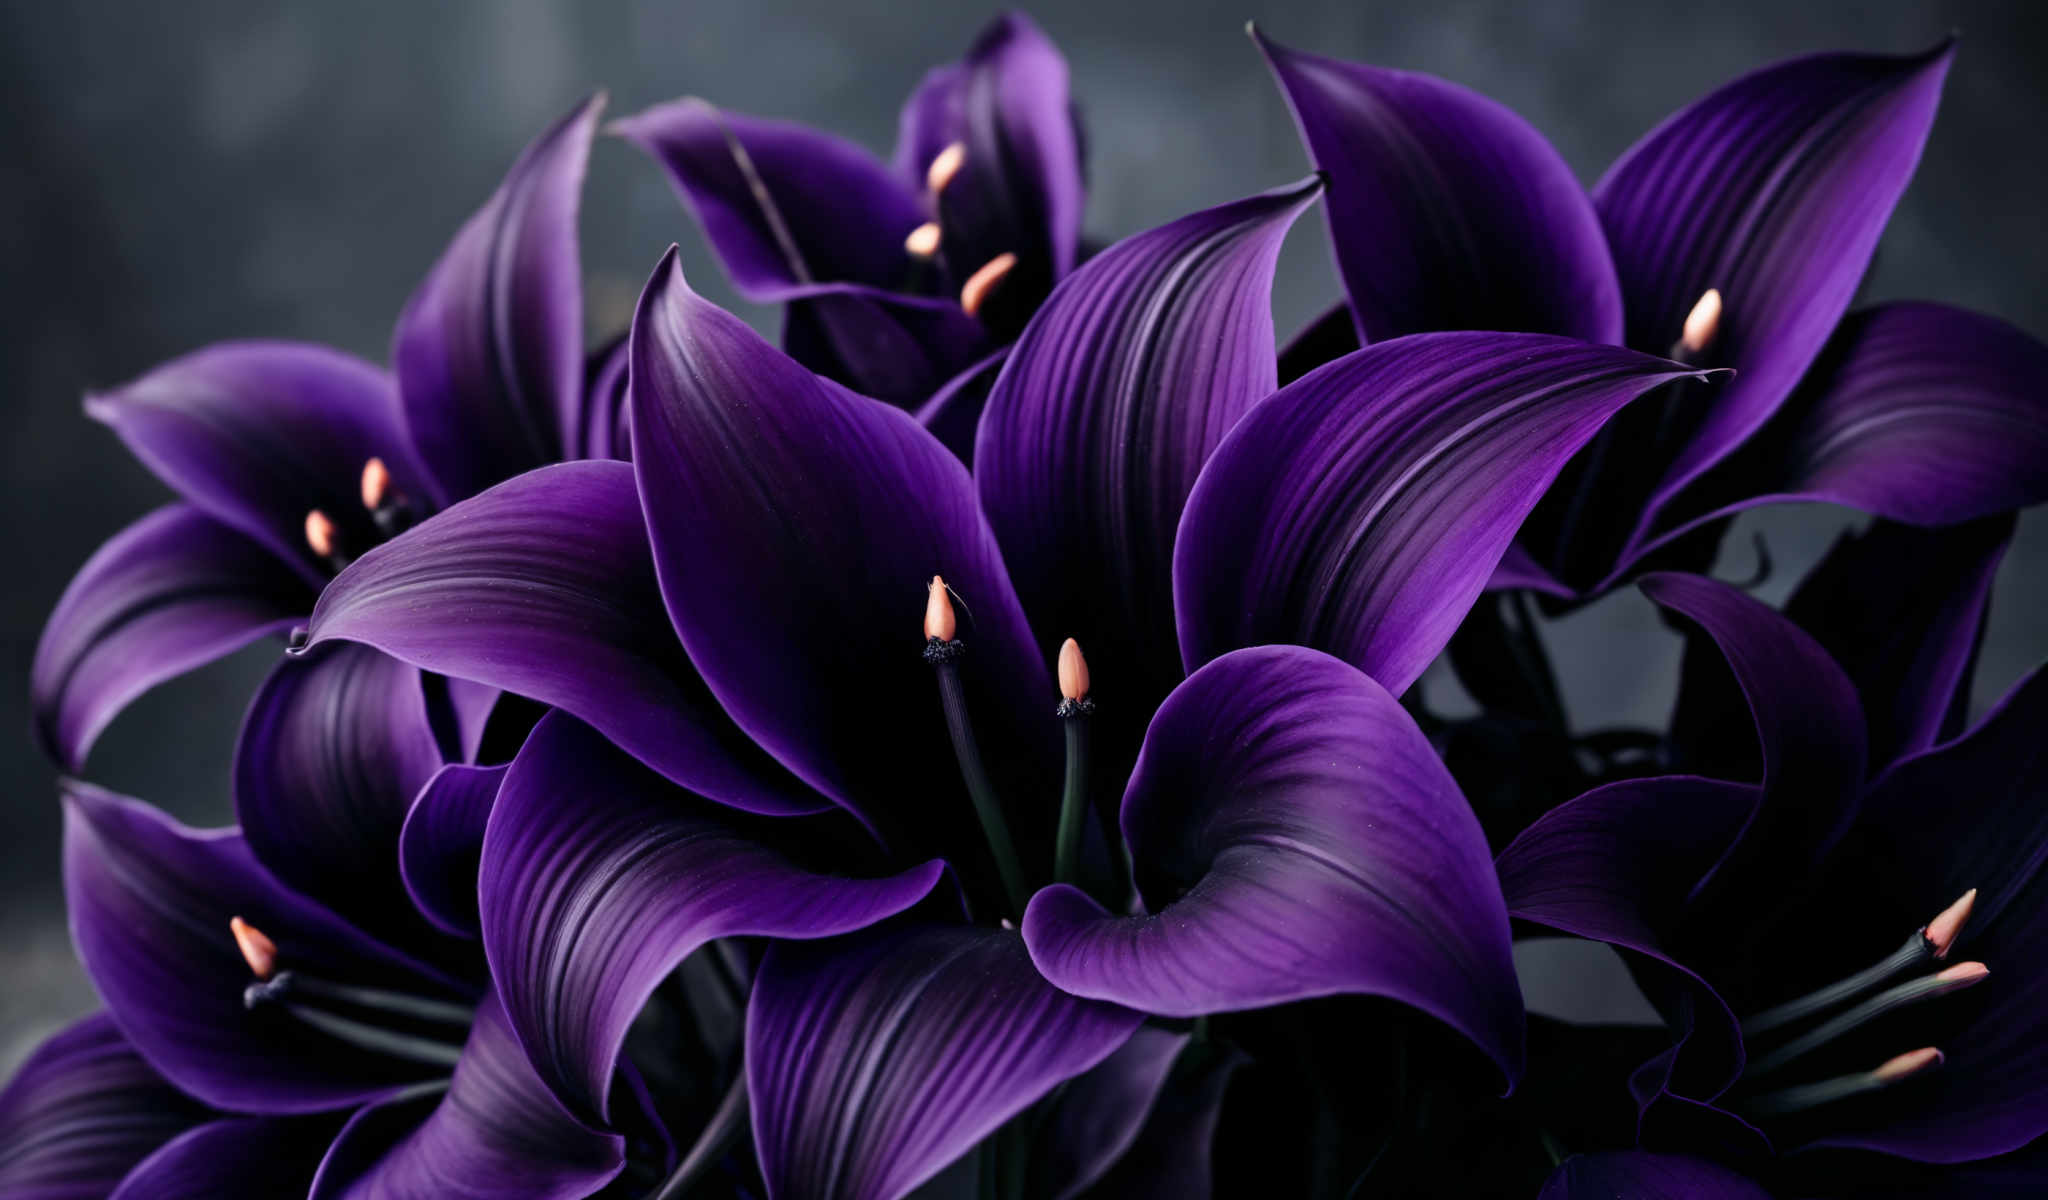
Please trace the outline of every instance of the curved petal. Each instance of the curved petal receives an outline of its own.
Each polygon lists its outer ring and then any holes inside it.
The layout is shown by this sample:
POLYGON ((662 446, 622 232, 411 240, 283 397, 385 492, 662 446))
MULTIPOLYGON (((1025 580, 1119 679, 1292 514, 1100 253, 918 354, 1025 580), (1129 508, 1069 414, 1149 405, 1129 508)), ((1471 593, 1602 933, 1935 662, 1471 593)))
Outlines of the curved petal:
POLYGON ((1122 1047, 1087 1072, 1071 1080, 1048 1105, 1034 1138, 1027 1194, 1060 1200, 1076 1197, 1110 1171, 1138 1139, 1149 1114, 1190 1036, 1150 1026, 1140 1027, 1122 1047))
POLYGON ((334 1118, 236 1117, 213 1121, 194 1129, 163 1146, 128 1174, 107 1200, 268 1200, 275 1197, 304 1195, 337 1129, 334 1118))
POLYGON ((352 564, 325 590, 311 618, 309 646, 337 639, 363 642, 422 669, 481 682, 569 711, 599 728, 624 748, 697 793, 752 811, 795 813, 818 811, 825 803, 782 773, 725 718, 686 660, 661 607, 631 466, 616 462, 580 462, 538 469, 452 507, 352 564))
POLYGON ((625 335, 617 335, 607 347, 593 352, 586 359, 585 381, 581 422, 581 443, 573 448, 570 457, 629 459, 629 448, 625 435, 624 413, 628 391, 628 344, 625 335))
POLYGON ((1316 646, 1350 662, 1396 693, 1407 688, 1444 646, 1506 552, 1517 528, 1571 455, 1628 401, 1690 371, 1623 349, 1534 334, 1445 333, 1419 335, 1363 349, 1290 384, 1247 416, 1216 451, 1189 498, 1174 562, 1174 600, 1182 657, 1191 669, 1234 647, 1287 642, 1316 646))
POLYGON ((973 463, 979 492, 1047 654, 1069 635, 1088 648, 1109 710, 1140 715, 1182 674, 1164 615, 1172 610, 1171 558, 1182 506, 1205 460, 1241 416, 1276 387, 1276 363, 1269 291, 1284 233, 1320 190, 1312 181, 1204 211, 1120 242, 1096 256, 1062 283, 1015 346, 986 403, 973 463))
POLYGON ((1432 76, 1345 62, 1280 46, 1252 31, 1290 105, 1311 158, 1327 180, 1330 231, 1354 318, 1365 341, 1376 342, 1412 333, 1451 330, 1523 331, 1564 335, 1597 342, 1621 341, 1623 297, 1593 203, 1567 164, 1542 135, 1504 105, 1432 76))
POLYGON ((747 326, 690 291, 670 250, 642 297, 633 335, 635 469, 664 600, 689 656, 727 712, 760 745, 805 781, 895 838, 913 816, 971 838, 957 774, 948 756, 924 748, 946 745, 932 672, 920 656, 921 585, 939 573, 964 600, 972 657, 960 675, 998 778, 1034 768, 1052 760, 1044 698, 1054 694, 963 466, 909 416, 812 375, 761 341, 747 326))
POLYGON ((975 438, 981 417, 1001 366, 1007 359, 1010 348, 1006 347, 965 369, 948 381, 915 411, 916 418, 929 432, 964 462, 971 465, 975 438))
POLYGON ((1272 646, 1234 652, 1201 669, 1171 695, 1155 716, 1123 803, 1123 830, 1150 916, 1113 917, 1075 888, 1061 885, 1036 895, 1022 925, 1034 963, 1061 989, 1166 1016, 1196 1016, 1342 993, 1383 995, 1417 1007, 1466 1035, 1496 1062, 1512 1086, 1523 1062, 1523 1009, 1510 955, 1507 915, 1479 824, 1420 730, 1385 689, 1339 660, 1304 647, 1272 646))
POLYGON ((308 545, 304 533, 307 513, 319 509, 334 523, 341 550, 352 554, 383 539, 358 497, 364 464, 372 457, 383 459, 399 492, 420 496, 423 480, 400 422, 395 385, 387 371, 327 347, 293 342, 242 341, 218 344, 168 362, 127 385, 87 397, 86 413, 112 428, 135 455, 194 507, 261 544, 317 586, 332 570, 308 545))
POLYGON ((21 1064, 0 1094, 0 1193, 16 1200, 97 1200, 108 1195, 134 1165, 208 1116, 205 1109, 181 1094, 142 1059, 103 1012, 80 1019, 46 1040, 21 1064))
POLYGON ((480 931, 477 889, 480 859, 488 818, 509 765, 480 767, 452 764, 442 767, 420 790, 404 819, 398 841, 398 865, 407 892, 423 917, 450 934, 475 937, 480 931))
POLYGON ((624 1140, 619 1134, 588 1128, 564 1110, 537 1076, 495 997, 486 995, 447 1092, 422 1123, 410 1123, 417 1102, 401 1099, 389 1115, 365 1108, 336 1139, 309 1200, 431 1200, 517 1196, 543 1200, 565 1200, 592 1195, 624 1167, 624 1140))
POLYGON ((783 339, 784 352, 810 370, 863 394, 909 409, 925 403, 957 373, 989 350, 990 338, 980 321, 968 315, 954 298, 906 295, 859 284, 820 284, 793 292, 787 302, 783 339))
POLYGON ((1657 536, 1643 543, 1638 556, 1744 509, 1770 503, 1816 501, 1840 504, 1913 525, 1946 526, 2048 501, 2048 346, 1996 318, 1933 303, 1893 303, 1849 314, 1779 417, 1742 450, 1677 497, 1666 509, 1657 536))
POLYGON ((63 767, 79 768, 99 733, 131 701, 155 685, 239 649, 263 635, 286 633, 314 602, 314 592, 298 574, 263 547, 187 505, 177 503, 145 516, 101 546, 72 579, 43 629, 31 670, 32 701, 43 746, 63 767))
POLYGON ((111 1016, 141 1054, 183 1091, 220 1109, 267 1114, 314 1112, 362 1102, 432 1072, 416 1063, 367 1051, 301 1024, 278 1005, 245 1006, 243 992, 252 977, 228 930, 231 917, 242 916, 275 941, 281 966, 356 984, 448 997, 460 995, 436 970, 391 951, 280 884, 260 866, 239 834, 232 831, 196 832, 177 825, 150 807, 77 782, 65 786, 64 886, 75 948, 111 1016))
POLYGON ((2039 998, 2048 987, 2048 817, 2039 799, 2048 792, 2048 757, 2040 736, 2048 724, 2048 671, 2037 669, 2016 686, 1970 734, 1899 763, 1876 784, 1864 805, 1863 829, 1876 832, 1887 861, 1907 867, 1885 874, 1903 902, 1933 912, 1967 888, 1979 888, 1977 905, 1961 936, 1969 956, 1992 967, 1989 983, 1968 1017, 1938 1036, 1948 1062, 1912 1088, 1878 1096, 1856 1128, 1827 1138, 1827 1144, 1861 1147, 1924 1161, 1951 1163, 2013 1151, 2048 1132, 2048 1053, 2038 1036, 2039 998))
POLYGON ((1650 511, 1739 445, 1775 412, 1820 351, 1863 277, 1880 234, 1919 159, 1953 52, 1950 42, 1915 56, 1821 54, 1790 60, 1739 78, 1670 117, 1620 158, 1594 191, 1627 305, 1627 345, 1660 353, 1677 343, 1684 320, 1708 287, 1719 289, 1726 305, 1706 359, 1738 371, 1706 412, 1654 495, 1650 511))
POLYGON ((1029 296, 1024 313, 1074 266, 1080 241, 1084 199, 1080 142, 1070 101, 1067 64, 1056 46, 1026 15, 1006 11, 986 26, 961 62, 931 71, 903 109, 895 165, 909 178, 922 183, 931 162, 949 145, 960 144, 965 152, 959 171, 937 198, 943 253, 961 277, 1004 252, 1016 253, 1018 262, 1003 286, 1029 296))
POLYGON ((1108 1171, 1082 1194, 1088 1200, 1209 1200, 1213 1184, 1211 1148, 1226 1089, 1236 1069, 1248 1060, 1238 1051, 1200 1044, 1179 1059, 1172 1074, 1160 1089, 1140 1131, 1108 1171))
POLYGON ((666 170, 678 193, 697 220, 736 288, 749 300, 770 304, 790 298, 792 290, 819 283, 850 282, 881 288, 900 288, 914 264, 904 247, 905 236, 927 218, 917 194, 871 154, 850 142, 800 125, 728 112, 694 97, 657 105, 609 127, 649 154, 666 170))
MULTIPOLYGON (((1662 573, 1646 576, 1638 586, 1653 602, 1694 624, 1704 636, 1690 639, 1678 707, 1671 722, 1675 756, 1692 765, 1753 764, 1764 796, 1729 855, 1744 860, 1733 872, 1729 890, 1740 892, 1744 876, 1760 871, 1772 878, 1797 879, 1811 871, 1853 817, 1866 763, 1866 726, 1853 683, 1818 644, 1783 615, 1729 585, 1703 576, 1662 573)), ((1719 867, 1696 887, 1695 901, 1704 895, 1719 867)))
POLYGON ((1713 1162, 1689 1157, 1632 1150, 1572 1156, 1554 1170, 1539 1193, 1538 1200, 1611 1200, 1616 1197, 1627 1197, 1631 1200, 1770 1200, 1770 1193, 1751 1180, 1713 1162))
POLYGON ((736 824, 733 814, 681 792, 572 719, 557 712, 537 725, 503 782, 486 832, 479 883, 483 939, 507 1012, 542 1076, 572 1111, 591 1123, 603 1122, 615 1066, 629 1026, 655 988, 690 953, 713 939, 730 936, 825 937, 857 929, 906 909, 931 891, 945 869, 936 861, 885 879, 855 879, 810 872, 773 846, 770 830, 736 824))
POLYGON ((828 942, 774 944, 763 961, 749 1004, 745 1057, 756 1146, 770 1196, 811 1200, 896 1200, 1054 1087, 1092 1068, 1125 1043, 1142 1019, 1134 1012, 1060 992, 1040 978, 1014 931, 903 922, 828 942))
POLYGON ((1957 724, 1968 704, 1969 679, 1997 567, 2010 541, 2015 522, 2009 513, 1947 529, 1925 530, 1880 520, 1858 535, 1845 533, 1784 605, 1786 615, 1809 632, 1853 679, 1870 725, 1872 771, 1879 770, 1899 758, 1928 749, 1957 724))
POLYGON ((412 800, 443 760, 429 723, 419 671, 361 644, 336 643, 304 658, 286 658, 272 671, 250 705, 235 752, 233 782, 237 818, 250 849, 273 877, 383 938, 430 952, 441 949, 409 901, 399 873, 399 833, 412 800))
MULTIPOLYGON (((1665 1015, 1683 1033, 1684 1065, 1691 1091, 1715 1095, 1739 1074, 1744 1058, 1737 1019, 1724 999, 1683 960, 1683 924, 1694 893, 1726 855, 1763 798, 1755 785, 1680 776, 1621 781, 1588 792, 1543 815, 1500 853, 1496 867, 1507 910, 1513 917, 1636 952, 1671 971, 1671 983, 1691 997, 1689 1010, 1665 1015)), ((1676 1071, 1680 1058, 1674 1052, 1670 1066, 1676 1071)))
POLYGON ((563 458, 582 443, 583 372, 581 283, 577 236, 578 205, 592 139, 605 98, 599 93, 562 118, 524 150, 490 200, 468 220, 410 299, 397 325, 392 353, 406 425, 442 505, 465 498, 526 469, 563 458))

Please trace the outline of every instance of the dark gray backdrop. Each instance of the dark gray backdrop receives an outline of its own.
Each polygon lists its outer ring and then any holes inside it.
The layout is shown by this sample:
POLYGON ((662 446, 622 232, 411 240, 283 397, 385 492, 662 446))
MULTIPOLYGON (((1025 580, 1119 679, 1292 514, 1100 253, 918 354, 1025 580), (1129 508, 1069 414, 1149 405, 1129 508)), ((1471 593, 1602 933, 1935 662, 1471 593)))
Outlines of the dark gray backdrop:
MULTIPOLYGON (((594 87, 609 87, 615 114, 690 92, 734 108, 820 123, 886 152, 900 100, 926 67, 959 54, 992 7, 935 0, 872 5, 830 0, 503 0, 426 4, 411 0, 7 3, 0 13, 0 420, 5 430, 5 677, 0 686, 0 1072, 36 1037, 93 1003, 63 927, 53 775, 29 737, 26 675, 41 622, 70 575, 98 543, 167 494, 77 407, 82 389, 119 382, 167 357, 217 339, 254 335, 322 340, 382 361, 393 317, 423 271, 528 138, 594 87)), ((1652 5, 1641 0, 1233 2, 1048 0, 1032 10, 1067 53, 1091 137, 1090 230, 1117 236, 1305 173, 1291 124, 1241 26, 1248 17, 1298 47, 1442 74, 1492 94, 1531 118, 1587 180, 1663 114, 1738 72, 1785 55, 1825 48, 1920 49, 1954 28, 1964 39, 1929 150, 1886 239, 1869 291, 1875 297, 1923 296, 1986 309, 2048 335, 2048 237, 2041 212, 2048 179, 2048 7, 2032 1, 1736 0, 1652 5)), ((277 649, 266 644, 145 698, 103 737, 87 774, 202 824, 230 820, 225 768, 241 706, 277 649)), ((595 153, 583 225, 592 324, 616 330, 660 250, 679 239, 694 282, 722 303, 733 298, 661 179, 627 147, 607 141, 595 153)), ((1589 722, 1658 718, 1670 700, 1677 650, 1632 594, 1573 618, 1551 639, 1577 710, 1589 722)), ((2038 595, 2048 576, 2048 519, 2026 519, 1997 591, 1977 700, 1986 704, 2048 651, 2038 595)), ((1301 222, 1284 259, 1275 307, 1282 337, 1337 296, 1319 216, 1301 222)), ((1760 518, 1780 562, 1775 599, 1845 519, 1839 512, 1811 509, 1760 518)))

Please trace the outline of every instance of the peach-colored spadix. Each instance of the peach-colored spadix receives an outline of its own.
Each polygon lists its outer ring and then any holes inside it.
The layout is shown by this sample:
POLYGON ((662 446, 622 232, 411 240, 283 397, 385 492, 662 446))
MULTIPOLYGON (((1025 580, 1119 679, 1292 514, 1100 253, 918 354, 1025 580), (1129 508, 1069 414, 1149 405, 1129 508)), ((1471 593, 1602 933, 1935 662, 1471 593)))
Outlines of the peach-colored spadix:
POLYGON ((1977 888, 1971 888, 1926 925, 1924 936, 1931 945, 1935 958, 1945 958, 1972 913, 1977 892, 1977 888))
POLYGON ((277 948, 271 939, 239 916, 232 916, 230 922, 230 931, 251 973, 259 980, 267 980, 275 972, 277 957, 277 948))
POLYGON ((929 580, 927 609, 924 621, 924 633, 927 638, 945 642, 954 641, 957 631, 957 623, 948 588, 942 577, 935 575, 929 580))

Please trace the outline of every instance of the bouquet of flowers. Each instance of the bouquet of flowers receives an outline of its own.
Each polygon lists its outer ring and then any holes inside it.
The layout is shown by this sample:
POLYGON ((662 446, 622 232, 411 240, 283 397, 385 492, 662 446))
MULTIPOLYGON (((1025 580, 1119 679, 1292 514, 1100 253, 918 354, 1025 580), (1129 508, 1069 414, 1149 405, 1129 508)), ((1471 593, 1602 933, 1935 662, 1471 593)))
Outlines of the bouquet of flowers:
POLYGON ((1008 15, 915 90, 889 161, 830 134, 682 99, 604 125, 599 95, 539 134, 430 270, 397 320, 388 369, 317 345, 246 341, 203 348, 85 403, 177 496, 95 552, 48 619, 32 672, 41 741, 63 769, 65 895, 77 952, 105 1008, 45 1042, 0 1095, 0 1191, 11 1197, 970 1197, 2036 1195, 2048 1188, 2048 681, 2036 671, 1986 714, 1966 703, 1991 582, 2020 508, 2048 499, 2048 346, 1994 318, 1933 303, 1851 304, 1929 132, 1952 53, 1812 55, 1740 77, 1649 131, 1589 192, 1529 123, 1461 85, 1252 38, 1295 115, 1314 174, 1102 244, 1084 236, 1083 138, 1061 53, 1027 17, 1008 15), (284 643, 234 747, 235 828, 196 830, 85 780, 97 732, 148 688, 261 638, 284 643), (659 254, 627 331, 586 346, 576 216, 593 138, 624 137, 664 170, 737 290, 784 313, 779 347, 691 290, 689 255, 659 254), (1618 589, 1640 589, 1685 646, 1680 699, 1664 729, 1588 730, 1572 719, 1545 654, 1545 623, 1618 589), (1736 513, 1798 500, 1867 512, 1777 609, 1708 573, 1736 513), (1529 1011, 1522 982, 1562 936, 1599 949, 1646 1018, 1614 1025, 1529 1011), (1276 256, 1292 225, 1321 207, 1346 299, 1284 347, 1270 317, 1276 256), (1473 703, 1458 716, 1417 682, 1440 659, 1473 703))

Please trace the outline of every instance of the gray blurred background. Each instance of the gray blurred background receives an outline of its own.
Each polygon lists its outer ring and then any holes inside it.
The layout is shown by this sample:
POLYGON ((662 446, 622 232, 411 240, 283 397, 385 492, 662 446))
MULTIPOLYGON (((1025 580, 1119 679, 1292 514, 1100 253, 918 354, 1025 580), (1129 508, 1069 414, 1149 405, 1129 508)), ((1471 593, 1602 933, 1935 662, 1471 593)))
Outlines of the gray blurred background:
MULTIPOLYGON (((398 308, 461 220, 484 200, 525 141, 594 88, 609 88, 614 115, 687 93, 745 111, 816 122, 887 153, 900 101, 927 67, 959 55, 994 6, 933 0, 870 5, 831 0, 502 0, 425 4, 411 0, 8 3, 0 13, 0 426, 5 428, 5 677, 0 694, 0 1074, 37 1038, 94 1003, 63 926, 53 774, 29 735, 27 672, 41 623, 71 574, 100 542, 169 494, 78 408, 83 389, 117 383, 170 356, 225 337, 318 339, 382 362, 398 308)), ((1915 51, 1954 28, 1964 38, 1930 147, 1886 239, 1868 290, 1873 298, 1921 296, 1988 310, 2048 336, 2048 234, 2042 218, 2048 185, 2048 6, 2037 2, 1548 0, 1524 4, 1451 1, 1047 0, 1030 9, 1066 52, 1090 137, 1089 229, 1115 237, 1306 173, 1291 122, 1241 28, 1248 17, 1289 45, 1445 75, 1498 97, 1542 128, 1587 181, 1662 115, 1739 72, 1786 55, 1827 48, 1915 51)), ((102 737, 86 774, 201 824, 231 820, 226 767, 242 705, 277 650, 268 643, 145 697, 102 737)), ((668 242, 681 241, 694 284, 722 303, 733 297, 653 165, 609 140, 596 150, 582 219, 590 314, 596 333, 622 328, 640 283, 668 242)), ((1659 721, 1671 698, 1678 649, 1633 593, 1615 597, 1553 629, 1552 646, 1581 722, 1659 721)), ((1997 591, 1976 700, 1985 706, 2048 651, 2039 593, 2048 579, 2048 517, 2024 519, 1997 591)), ((1274 308, 1282 338, 1338 297, 1319 215, 1300 223, 1283 260, 1274 308)), ((1778 600, 1848 517, 1816 507, 1745 520, 1768 533, 1779 571, 1765 595, 1778 600)), ((1748 538, 1738 532, 1724 574, 1748 574, 1748 538)), ((769 314, 734 305, 764 329, 769 314)))

